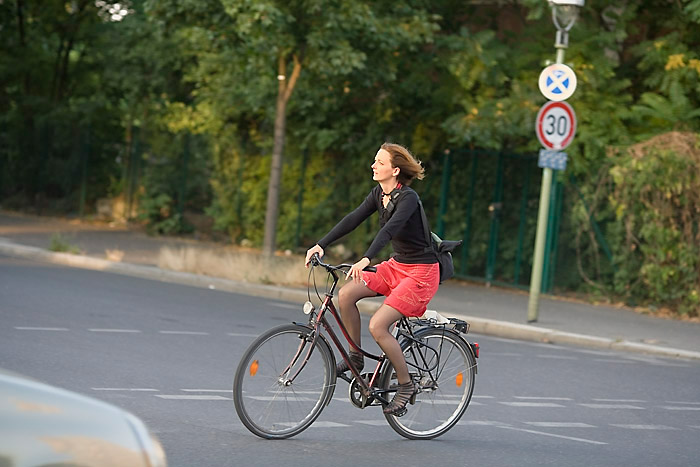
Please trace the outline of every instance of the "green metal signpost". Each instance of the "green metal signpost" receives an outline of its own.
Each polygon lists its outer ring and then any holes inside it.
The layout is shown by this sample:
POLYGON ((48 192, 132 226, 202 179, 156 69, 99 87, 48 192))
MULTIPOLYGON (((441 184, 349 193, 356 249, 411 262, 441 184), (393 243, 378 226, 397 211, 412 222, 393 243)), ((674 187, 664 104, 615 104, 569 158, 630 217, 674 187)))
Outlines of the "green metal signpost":
MULTIPOLYGON (((557 29, 555 45, 557 49, 556 66, 546 68, 540 78, 540 89, 546 97, 553 101, 560 101, 569 97, 575 89, 575 75, 571 76, 567 67, 563 65, 565 49, 568 45, 568 32, 574 24, 579 8, 583 6, 585 0, 550 0, 553 14, 553 21, 557 29)), ((539 298, 542 287, 543 267, 545 252, 550 203, 550 197, 553 175, 553 169, 549 166, 545 166, 543 170, 534 253, 533 260, 528 307, 528 322, 534 322, 538 320, 539 298)))

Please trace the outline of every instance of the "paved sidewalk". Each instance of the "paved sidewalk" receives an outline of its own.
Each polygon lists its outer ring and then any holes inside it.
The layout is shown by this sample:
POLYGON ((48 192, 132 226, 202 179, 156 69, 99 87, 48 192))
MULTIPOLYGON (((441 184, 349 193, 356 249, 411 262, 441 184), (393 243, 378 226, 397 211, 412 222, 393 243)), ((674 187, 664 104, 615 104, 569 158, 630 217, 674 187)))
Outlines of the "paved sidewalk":
MULTIPOLYGON (((472 324, 472 332, 511 338, 653 354, 656 355, 700 359, 700 323, 686 322, 657 318, 640 314, 625 308, 580 303, 549 296, 540 297, 539 320, 533 325, 527 325, 528 294, 522 291, 481 286, 454 280, 442 285, 429 307, 449 316, 461 317, 472 324)), ((152 237, 120 227, 0 212, 0 254, 94 269, 106 270, 122 274, 264 296, 302 303, 306 298, 306 290, 245 283, 164 270, 155 267, 161 246, 185 246, 201 248, 221 248, 217 244, 181 239, 152 237), (85 256, 48 252, 51 236, 58 232, 72 244, 81 249, 85 256), (124 254, 119 262, 106 260, 106 250, 118 250, 124 254)), ((370 300, 362 306, 363 312, 370 312, 377 305, 370 300)))

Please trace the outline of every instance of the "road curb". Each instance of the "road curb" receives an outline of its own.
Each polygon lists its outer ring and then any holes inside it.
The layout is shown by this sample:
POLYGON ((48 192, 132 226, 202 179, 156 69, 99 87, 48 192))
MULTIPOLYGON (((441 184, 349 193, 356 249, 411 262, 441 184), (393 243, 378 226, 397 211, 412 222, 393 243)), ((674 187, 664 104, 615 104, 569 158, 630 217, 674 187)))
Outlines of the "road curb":
MULTIPOLYGON (((110 272, 129 276, 212 289, 298 303, 300 304, 307 300, 307 290, 260 284, 240 282, 190 273, 166 270, 152 266, 115 262, 103 259, 65 253, 53 252, 38 248, 18 244, 0 239, 0 254, 80 268, 110 272)), ((444 314, 469 322, 471 332, 492 336, 521 340, 555 344, 565 344, 600 349, 649 354, 660 356, 700 360, 700 352, 691 351, 622 340, 618 340, 568 332, 528 325, 451 313, 444 314)), ((357 304, 362 314, 372 314, 380 302, 371 300, 357 304)))

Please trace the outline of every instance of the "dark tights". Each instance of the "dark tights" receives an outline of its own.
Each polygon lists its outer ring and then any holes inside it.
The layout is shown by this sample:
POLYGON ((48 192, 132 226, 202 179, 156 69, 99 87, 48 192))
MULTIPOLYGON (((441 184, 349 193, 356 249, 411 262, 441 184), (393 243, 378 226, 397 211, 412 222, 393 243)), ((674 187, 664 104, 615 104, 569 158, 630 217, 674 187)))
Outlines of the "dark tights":
MULTIPOLYGON (((401 313, 392 307, 382 304, 370 320, 369 330, 375 340, 392 364, 396 372, 399 384, 404 384, 410 382, 410 378, 403 353, 397 340, 391 334, 389 330, 391 326, 402 317, 401 313)), ((360 347, 361 341, 361 322, 357 302, 363 298, 376 296, 375 292, 362 283, 350 282, 341 288, 338 296, 341 317, 344 325, 353 341, 360 347)))

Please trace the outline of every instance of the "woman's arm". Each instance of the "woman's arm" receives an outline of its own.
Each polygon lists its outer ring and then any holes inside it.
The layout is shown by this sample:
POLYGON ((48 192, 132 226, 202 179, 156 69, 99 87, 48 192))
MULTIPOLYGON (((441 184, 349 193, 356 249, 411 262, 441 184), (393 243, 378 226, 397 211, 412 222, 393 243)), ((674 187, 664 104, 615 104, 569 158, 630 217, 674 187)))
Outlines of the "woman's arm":
POLYGON ((368 195, 362 203, 357 208, 347 215, 337 224, 320 240, 316 244, 324 249, 333 242, 344 236, 353 230, 358 226, 374 212, 378 209, 374 198, 376 197, 375 188, 368 195))

